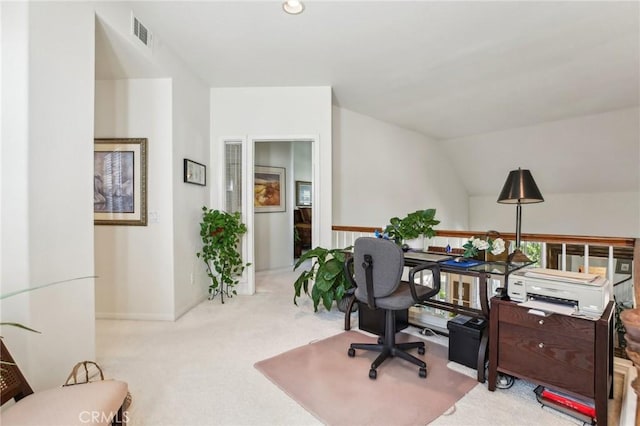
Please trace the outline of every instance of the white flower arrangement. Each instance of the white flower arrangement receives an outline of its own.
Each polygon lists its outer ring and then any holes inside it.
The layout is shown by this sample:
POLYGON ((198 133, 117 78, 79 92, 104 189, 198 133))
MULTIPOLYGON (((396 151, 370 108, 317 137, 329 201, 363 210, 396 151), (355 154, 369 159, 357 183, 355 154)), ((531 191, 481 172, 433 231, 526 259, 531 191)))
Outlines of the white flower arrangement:
POLYGON ((486 250, 484 251, 489 251, 492 255, 497 256, 505 251, 505 243, 502 238, 498 238, 494 239, 490 238, 484 239, 472 237, 462 246, 465 250, 463 257, 473 257, 477 255, 479 251, 486 250))

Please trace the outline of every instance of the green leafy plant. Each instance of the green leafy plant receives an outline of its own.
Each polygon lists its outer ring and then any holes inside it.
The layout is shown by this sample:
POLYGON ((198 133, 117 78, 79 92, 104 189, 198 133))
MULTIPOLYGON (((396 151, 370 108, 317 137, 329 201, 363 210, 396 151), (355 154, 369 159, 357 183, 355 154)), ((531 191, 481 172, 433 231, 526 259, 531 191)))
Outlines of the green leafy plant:
POLYGON ((351 287, 351 285, 345 274, 344 267, 344 263, 352 247, 351 246, 343 249, 328 249, 320 247, 315 248, 306 252, 299 258, 294 267, 295 270, 309 259, 313 259, 311 268, 302 272, 296 280, 294 284, 295 295, 293 301, 297 305, 296 299, 301 296, 302 291, 313 299, 314 311, 317 312, 320 301, 327 310, 331 310, 334 301, 340 301, 351 287), (314 283, 309 294, 309 286, 310 280, 314 283))
POLYGON ((521 248, 526 255, 530 259, 534 262, 539 263, 542 257, 542 244, 537 242, 528 242, 522 244, 521 248))
POLYGON ((615 328, 618 335, 618 347, 623 348, 627 347, 625 335, 626 333, 626 329, 624 324, 621 319, 621 314, 623 310, 631 308, 623 302, 617 302, 614 296, 615 308, 614 314, 615 318, 615 328))
POLYGON ((237 293, 234 287, 239 283, 239 278, 246 267, 250 266, 250 263, 244 263, 238 249, 241 236, 247 232, 246 225, 241 222, 240 212, 230 213, 219 210, 212 210, 204 205, 200 233, 203 245, 201 252, 196 253, 197 257, 202 259, 206 266, 207 274, 211 280, 209 291, 211 300, 219 293, 224 304, 224 296, 231 297, 237 293))
POLYGON ((426 209, 424 210, 418 210, 409 214, 403 218, 394 217, 390 219, 390 224, 385 227, 384 233, 388 238, 393 240, 398 244, 402 244, 404 240, 409 240, 417 238, 423 235, 428 238, 435 236, 435 231, 433 227, 439 224, 439 220, 435 219, 436 209, 426 209))

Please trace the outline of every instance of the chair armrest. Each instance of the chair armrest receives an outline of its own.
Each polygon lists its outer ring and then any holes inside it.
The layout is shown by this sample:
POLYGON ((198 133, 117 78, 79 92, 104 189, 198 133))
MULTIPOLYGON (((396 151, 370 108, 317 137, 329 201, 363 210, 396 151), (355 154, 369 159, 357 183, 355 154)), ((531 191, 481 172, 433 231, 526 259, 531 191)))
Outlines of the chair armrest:
POLYGON ((347 279, 351 285, 351 289, 347 290, 350 291, 352 295, 353 294, 357 285, 353 277, 353 272, 352 267, 354 260, 355 259, 351 256, 345 260, 344 265, 344 273, 347 278, 347 279))
POLYGON ((431 298, 440 291, 440 269, 439 264, 434 262, 425 262, 413 268, 409 271, 409 281, 408 281, 412 297, 417 304, 431 298), (418 296, 415 284, 415 274, 426 269, 432 270, 433 280, 433 286, 430 291, 418 296))

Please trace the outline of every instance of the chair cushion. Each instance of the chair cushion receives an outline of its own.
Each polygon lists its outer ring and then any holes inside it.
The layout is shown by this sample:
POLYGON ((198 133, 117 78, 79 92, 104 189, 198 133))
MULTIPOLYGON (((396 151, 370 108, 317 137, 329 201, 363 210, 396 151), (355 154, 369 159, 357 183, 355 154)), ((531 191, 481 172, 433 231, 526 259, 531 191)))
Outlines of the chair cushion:
POLYGON ((112 420, 116 416, 128 393, 128 384, 114 379, 94 382, 39 391, 26 397, 2 411, 1 422, 3 426, 21 425, 28 426, 50 426, 59 425, 63 426, 110 425, 112 420))
MULTIPOLYGON (((394 293, 386 297, 380 298, 376 298, 375 302, 378 308, 392 310, 403 310, 412 306, 416 303, 411 295, 409 283, 403 280, 394 293)), ((433 288, 420 285, 416 285, 416 291, 418 298, 429 291, 433 288)))

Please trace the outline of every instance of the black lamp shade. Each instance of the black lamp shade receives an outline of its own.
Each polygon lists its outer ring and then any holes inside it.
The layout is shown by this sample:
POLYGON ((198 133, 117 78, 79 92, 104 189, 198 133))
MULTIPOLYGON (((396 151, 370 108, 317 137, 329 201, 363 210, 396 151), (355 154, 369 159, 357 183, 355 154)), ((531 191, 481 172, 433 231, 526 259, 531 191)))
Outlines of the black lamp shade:
POLYGON ((497 202, 507 204, 522 204, 543 202, 544 200, 529 170, 524 170, 519 168, 518 170, 512 170, 509 174, 502 190, 498 198, 497 202))

